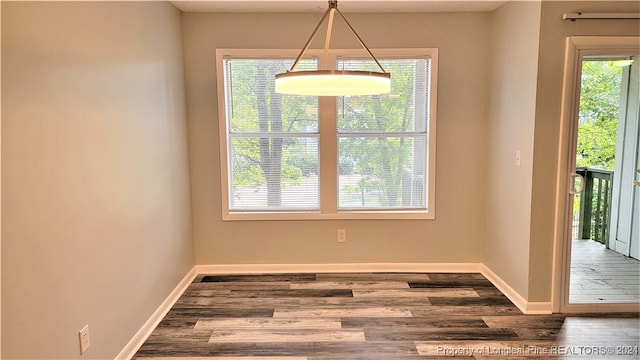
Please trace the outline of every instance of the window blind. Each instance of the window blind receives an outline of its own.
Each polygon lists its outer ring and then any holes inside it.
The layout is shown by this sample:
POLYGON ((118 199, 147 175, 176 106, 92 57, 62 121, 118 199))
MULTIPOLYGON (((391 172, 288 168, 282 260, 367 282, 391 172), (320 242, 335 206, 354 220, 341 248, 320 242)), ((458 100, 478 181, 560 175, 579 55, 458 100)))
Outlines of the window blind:
MULTIPOLYGON (((225 59, 225 95, 227 111, 227 129, 229 176, 229 209, 237 211, 265 211, 319 210, 319 194, 318 97, 282 95, 275 92, 274 76, 285 71, 293 64, 293 59, 225 59)), ((316 67, 316 60, 304 60, 299 64, 298 69, 312 69, 316 67)))

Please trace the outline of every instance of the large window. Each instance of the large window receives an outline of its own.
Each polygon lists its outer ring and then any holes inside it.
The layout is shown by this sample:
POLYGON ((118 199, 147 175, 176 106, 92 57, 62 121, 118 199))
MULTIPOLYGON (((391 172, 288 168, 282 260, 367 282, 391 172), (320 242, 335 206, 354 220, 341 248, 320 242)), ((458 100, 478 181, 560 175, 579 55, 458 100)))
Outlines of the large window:
MULTIPOLYGON (((234 50, 219 49, 217 53, 223 205, 223 219, 291 219, 364 218, 431 219, 435 217, 435 100, 437 57, 437 49, 379 50, 375 52, 382 65, 391 75, 392 82, 390 94, 370 96, 323 97, 282 95, 274 91, 274 76, 289 69, 296 55, 296 51, 234 50)), ((362 56, 362 51, 342 51, 330 53, 330 63, 339 69, 362 70, 376 70, 375 62, 362 56)), ((315 69, 318 63, 317 58, 311 57, 302 61, 296 69, 315 69)))

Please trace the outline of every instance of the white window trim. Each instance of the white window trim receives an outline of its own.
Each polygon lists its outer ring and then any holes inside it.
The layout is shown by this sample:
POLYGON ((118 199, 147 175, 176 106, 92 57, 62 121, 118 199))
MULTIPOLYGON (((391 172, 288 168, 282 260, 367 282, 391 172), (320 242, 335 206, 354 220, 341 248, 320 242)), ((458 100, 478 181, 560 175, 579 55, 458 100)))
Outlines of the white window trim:
MULTIPOLYGON (((220 156, 222 220, 312 220, 389 219, 408 220, 415 219, 430 220, 435 219, 436 159, 436 138, 438 63, 438 48, 371 49, 376 56, 385 59, 419 57, 430 57, 430 90, 429 125, 427 129, 428 149, 427 160, 428 174, 427 199, 426 210, 404 209, 358 210, 338 210, 337 201, 338 181, 337 166, 337 135, 334 121, 323 121, 323 119, 330 118, 336 119, 335 97, 319 97, 319 137, 320 158, 331 159, 318 162, 322 179, 319 184, 320 210, 316 211, 297 210, 293 211, 234 211, 229 209, 229 188, 228 157, 226 129, 226 112, 223 61, 225 57, 259 58, 295 58, 300 52, 295 49, 216 49, 216 67, 220 156), (335 136, 325 136, 331 133, 335 136)), ((336 58, 342 56, 354 57, 360 51, 353 49, 330 50, 328 63, 335 63, 336 58)), ((306 52, 310 57, 321 57, 322 50, 311 49, 306 52)), ((362 55, 363 59, 368 57, 367 53, 362 55)))

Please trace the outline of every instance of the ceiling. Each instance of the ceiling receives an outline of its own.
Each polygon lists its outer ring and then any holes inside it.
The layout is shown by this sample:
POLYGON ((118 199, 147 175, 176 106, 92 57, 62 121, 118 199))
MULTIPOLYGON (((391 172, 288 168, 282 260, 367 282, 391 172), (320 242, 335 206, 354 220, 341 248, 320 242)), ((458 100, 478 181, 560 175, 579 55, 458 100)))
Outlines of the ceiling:
MULTIPOLYGON (((362 13, 371 12, 381 13, 388 12, 448 12, 477 11, 491 11, 508 1, 472 0, 461 1, 455 0, 338 0, 338 7, 343 12, 362 13)), ((323 12, 328 8, 328 0, 175 0, 171 2, 183 12, 225 12, 229 13, 250 12, 323 12)))

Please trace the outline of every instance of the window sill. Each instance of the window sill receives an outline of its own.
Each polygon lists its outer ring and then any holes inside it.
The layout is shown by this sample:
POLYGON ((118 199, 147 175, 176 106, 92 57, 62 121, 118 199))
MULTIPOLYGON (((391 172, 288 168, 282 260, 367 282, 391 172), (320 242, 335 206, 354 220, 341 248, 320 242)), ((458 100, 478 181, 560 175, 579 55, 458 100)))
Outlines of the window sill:
POLYGON ((435 220, 435 213, 423 210, 404 210, 400 211, 341 211, 337 213, 303 212, 232 212, 223 214, 223 221, 295 221, 302 220, 306 221, 329 220, 435 220))

